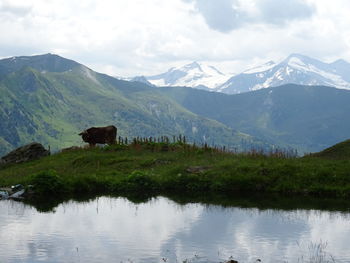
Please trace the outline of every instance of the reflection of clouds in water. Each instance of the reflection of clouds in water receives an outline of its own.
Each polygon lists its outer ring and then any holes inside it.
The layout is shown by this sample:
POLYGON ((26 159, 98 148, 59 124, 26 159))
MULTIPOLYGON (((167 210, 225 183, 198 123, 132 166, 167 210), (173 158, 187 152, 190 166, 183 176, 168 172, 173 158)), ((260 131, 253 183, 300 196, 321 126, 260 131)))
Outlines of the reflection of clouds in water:
POLYGON ((50 262, 69 262, 89 262, 119 260, 116 262, 130 258, 136 262, 157 262, 163 257, 169 258, 168 262, 180 261, 198 255, 214 261, 228 259, 231 255, 240 262, 253 262, 259 257, 265 262, 295 262, 302 253, 306 253, 310 242, 317 243, 321 240, 328 243, 327 251, 339 259, 338 255, 343 255, 343 262, 349 261, 350 257, 347 247, 350 231, 349 214, 333 212, 297 210, 289 211, 227 208, 197 204, 179 205, 165 198, 157 198, 142 204, 134 204, 124 199, 103 197, 87 203, 68 202, 59 206, 54 213, 40 214, 34 209, 22 204, 8 201, 0 202, 0 238, 7 241, 0 243, 0 258, 11 259, 15 261, 29 262, 37 260, 50 260, 50 262))
POLYGON ((348 213, 345 217, 343 213, 325 213, 315 216, 310 216, 309 223, 313 226, 310 231, 310 240, 317 243, 321 240, 327 243, 327 250, 332 252, 331 254, 340 260, 341 255, 344 255, 344 252, 347 252, 347 261, 345 257, 343 262, 350 262, 349 240, 350 230, 350 217, 348 213))
POLYGON ((147 203, 136 205, 123 199, 100 198, 90 203, 82 204, 71 202, 59 206, 54 213, 45 214, 31 213, 28 206, 23 218, 11 217, 12 223, 1 224, 1 238, 7 240, 5 249, 1 249, 0 258, 11 258, 14 251, 22 251, 20 256, 44 259, 45 255, 53 262, 62 258, 61 252, 65 253, 64 257, 77 257, 78 253, 84 262, 107 259, 113 257, 118 259, 139 258, 152 254, 158 257, 160 245, 173 234, 178 231, 186 231, 192 223, 196 221, 203 207, 192 205, 188 205, 184 207, 177 206, 165 199, 158 199, 147 203))
MULTIPOLYGON (((281 258, 288 245, 298 238, 300 234, 308 229, 302 219, 291 221, 279 215, 276 218, 276 214, 269 211, 262 212, 257 209, 239 209, 237 208, 223 209, 219 207, 204 210, 200 219, 196 222, 188 233, 178 233, 165 243, 162 248, 164 252, 175 246, 177 252, 177 259, 189 258, 194 253, 207 257, 211 260, 216 261, 228 259, 231 255, 236 259, 243 262, 247 262, 254 261, 258 258, 264 258, 265 262, 274 261, 271 259, 281 258), (192 251, 187 248, 192 247, 192 251)), ((290 216, 287 212, 287 218, 290 216)))
MULTIPOLYGON (((346 230, 346 233, 350 233, 350 229, 344 228, 341 226, 348 223, 349 214, 334 213, 318 211, 307 211, 303 210, 287 211, 230 208, 226 209, 213 206, 209 209, 205 209, 200 218, 188 233, 178 233, 162 245, 162 251, 165 253, 173 248, 173 256, 180 260, 185 258, 189 258, 195 254, 202 256, 206 256, 210 260, 218 262, 227 259, 231 256, 240 262, 254 262, 258 258, 263 259, 263 262, 297 262, 300 257, 308 255, 310 242, 318 244, 321 241, 330 240, 321 233, 312 234, 315 229, 319 228, 318 220, 324 218, 326 228, 331 229, 333 224, 339 223, 339 229, 346 230)), ((332 241, 342 236, 338 242, 343 242, 343 246, 348 243, 343 239, 348 239, 348 235, 340 232, 332 237, 332 241)), ((345 253, 340 248, 337 252, 329 246, 325 249, 335 255, 340 255, 345 253)), ((343 262, 349 262, 350 254, 343 256, 348 259, 343 262)))
POLYGON ((264 211, 260 211, 254 215, 247 215, 244 222, 235 228, 235 230, 232 234, 234 238, 233 243, 235 244, 233 253, 240 255, 240 260, 249 259, 249 261, 253 261, 258 258, 263 259, 263 262, 276 262, 276 259, 282 260, 286 250, 296 241, 301 234, 307 231, 309 227, 303 219, 297 219, 288 212, 276 213, 271 210, 266 210, 264 211))

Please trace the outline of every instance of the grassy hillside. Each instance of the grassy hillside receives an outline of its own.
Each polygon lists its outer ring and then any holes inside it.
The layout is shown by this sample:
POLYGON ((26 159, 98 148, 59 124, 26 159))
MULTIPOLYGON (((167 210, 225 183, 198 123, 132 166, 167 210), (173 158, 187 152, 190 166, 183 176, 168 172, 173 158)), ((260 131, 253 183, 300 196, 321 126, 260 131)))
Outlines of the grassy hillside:
POLYGON ((26 185, 33 184, 42 193, 46 196, 54 196, 60 193, 70 194, 87 193, 113 194, 134 193, 158 194, 167 193, 211 193, 230 194, 240 192, 247 193, 274 193, 345 197, 350 197, 350 159, 344 160, 321 160, 315 157, 291 158, 282 153, 276 152, 266 156, 252 152, 248 154, 233 154, 210 148, 200 148, 181 143, 157 143, 149 142, 136 142, 129 145, 118 145, 101 148, 78 149, 52 155, 39 160, 12 166, 0 168, 0 186, 13 185, 19 183, 26 185))
POLYGON ((319 151, 340 141, 348 139, 350 135, 350 124, 348 114, 350 110, 350 91, 327 87, 311 86, 300 86, 291 84, 279 87, 259 90, 258 91, 235 95, 228 95, 178 87, 174 88, 162 88, 162 92, 175 100, 187 109, 199 115, 216 120, 230 127, 266 140, 273 144, 295 147, 302 152, 310 152, 319 151))
POLYGON ((311 156, 318 157, 336 159, 350 159, 350 140, 347 140, 342 142, 328 148, 320 152, 312 154, 311 156))
POLYGON ((47 55, 0 60, 0 156, 14 148, 33 141, 37 141, 54 150, 59 148, 81 144, 81 139, 77 134, 84 129, 93 126, 103 126, 112 124, 118 127, 118 135, 131 137, 142 136, 156 136, 184 134, 190 141, 207 142, 211 144, 226 145, 232 148, 242 149, 246 145, 265 145, 263 143, 246 134, 241 133, 218 122, 195 114, 160 92, 158 88, 153 88, 141 83, 122 81, 93 71, 76 62, 53 55, 47 55))

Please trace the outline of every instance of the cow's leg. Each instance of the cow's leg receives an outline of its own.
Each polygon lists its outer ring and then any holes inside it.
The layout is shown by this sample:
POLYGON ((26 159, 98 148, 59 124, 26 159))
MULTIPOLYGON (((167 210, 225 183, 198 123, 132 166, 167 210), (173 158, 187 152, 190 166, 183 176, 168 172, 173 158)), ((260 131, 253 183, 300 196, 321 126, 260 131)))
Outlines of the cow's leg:
POLYGON ((91 147, 95 147, 97 145, 94 143, 89 143, 90 148, 91 147))

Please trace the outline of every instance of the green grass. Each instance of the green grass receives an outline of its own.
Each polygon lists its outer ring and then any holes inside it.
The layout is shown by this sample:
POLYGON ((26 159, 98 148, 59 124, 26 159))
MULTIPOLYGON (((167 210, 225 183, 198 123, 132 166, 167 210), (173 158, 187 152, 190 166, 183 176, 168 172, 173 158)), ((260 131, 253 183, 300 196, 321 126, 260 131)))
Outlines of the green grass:
POLYGON ((326 158, 337 159, 349 159, 350 157, 350 140, 346 140, 328 148, 318 153, 312 154, 310 156, 326 158))
MULTIPOLYGON (((168 143, 139 142, 128 145, 117 145, 100 148, 93 148, 79 149, 58 153, 36 161, 0 168, 0 186, 7 186, 20 183, 26 185, 32 184, 39 185, 40 180, 50 180, 60 189, 51 189, 47 194, 55 195, 59 193, 82 194, 165 194, 176 193, 184 194, 209 193, 232 194, 242 192, 246 194, 267 193, 280 193, 288 195, 312 195, 325 197, 350 197, 350 160, 323 159, 314 157, 294 158, 288 158, 280 153, 275 153, 268 156, 253 152, 245 154, 234 154, 211 148, 201 148, 181 143, 168 143), (206 168, 197 173, 187 172, 188 167, 201 166, 206 168)), ((43 190, 37 187, 38 192, 43 190)))

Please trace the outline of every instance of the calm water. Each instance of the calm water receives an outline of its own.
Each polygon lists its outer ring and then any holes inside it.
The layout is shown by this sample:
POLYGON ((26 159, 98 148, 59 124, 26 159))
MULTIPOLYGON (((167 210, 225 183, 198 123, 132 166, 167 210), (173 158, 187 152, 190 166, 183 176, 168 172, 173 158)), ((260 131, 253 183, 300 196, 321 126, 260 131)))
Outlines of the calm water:
POLYGON ((313 255, 325 257, 330 260, 331 254, 337 262, 350 262, 350 213, 312 210, 291 210, 293 211, 248 209, 197 204, 180 205, 166 198, 160 197, 141 204, 135 204, 123 198, 100 197, 92 201, 81 203, 71 201, 61 204, 52 212, 42 213, 30 206, 15 201, 0 201, 0 262, 182 262, 187 259, 187 262, 219 262, 227 259, 231 256, 240 262, 255 262, 258 258, 263 262, 307 262, 313 255), (321 252, 317 250, 317 244, 322 246, 321 252))

